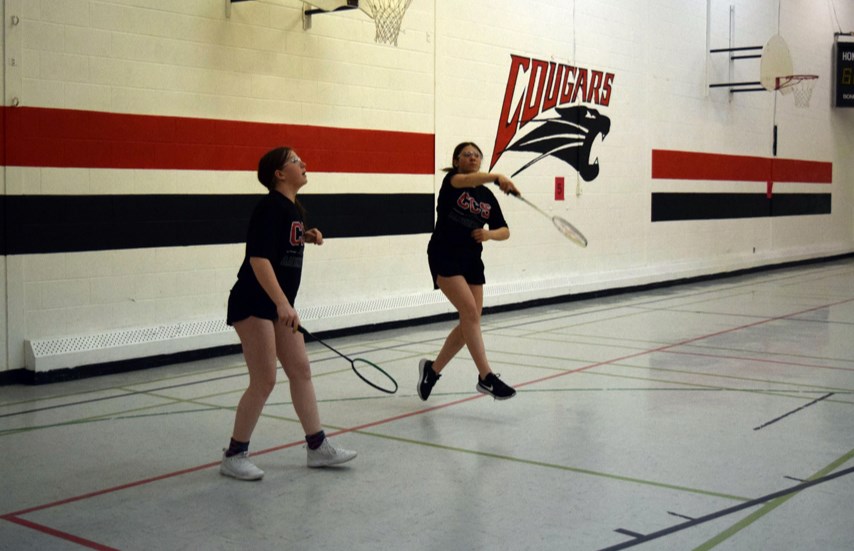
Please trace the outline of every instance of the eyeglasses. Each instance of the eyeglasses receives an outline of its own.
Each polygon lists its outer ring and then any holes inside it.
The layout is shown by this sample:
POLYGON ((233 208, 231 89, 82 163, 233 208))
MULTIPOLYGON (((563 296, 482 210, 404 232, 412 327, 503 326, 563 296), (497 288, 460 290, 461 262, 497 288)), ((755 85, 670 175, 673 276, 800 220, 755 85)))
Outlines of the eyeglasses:
POLYGON ((482 157, 482 155, 478 152, 467 151, 460 154, 461 157, 478 159, 482 157))

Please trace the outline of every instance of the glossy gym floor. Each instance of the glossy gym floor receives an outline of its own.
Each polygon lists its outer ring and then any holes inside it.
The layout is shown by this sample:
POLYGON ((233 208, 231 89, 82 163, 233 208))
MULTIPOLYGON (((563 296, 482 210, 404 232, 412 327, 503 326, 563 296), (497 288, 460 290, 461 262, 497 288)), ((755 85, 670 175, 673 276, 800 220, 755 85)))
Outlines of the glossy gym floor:
POLYGON ((723 550, 851 550, 854 538, 854 256, 834 260, 487 315, 483 319, 484 336, 492 368, 519 391, 514 399, 499 402, 475 392, 476 370, 465 350, 449 365, 427 403, 415 395, 418 359, 435 356, 453 321, 327 340, 338 350, 382 365, 401 385, 396 395, 380 394, 355 377, 348 364, 317 343, 308 343, 322 417, 332 440, 360 452, 354 461, 335 468, 309 469, 283 373, 251 441, 252 457, 267 475, 256 483, 222 477, 217 469, 247 377, 241 355, 50 385, 0 387, 0 480, 0 549, 81 549, 480 550, 718 549, 723 550))

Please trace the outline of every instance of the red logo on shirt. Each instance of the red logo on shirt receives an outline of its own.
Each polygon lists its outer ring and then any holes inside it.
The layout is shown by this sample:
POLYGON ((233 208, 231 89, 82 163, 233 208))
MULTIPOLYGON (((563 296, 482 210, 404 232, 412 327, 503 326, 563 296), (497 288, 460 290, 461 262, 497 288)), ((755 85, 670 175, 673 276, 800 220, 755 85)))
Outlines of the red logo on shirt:
POLYGON ((457 201, 457 205, 464 210, 466 210, 485 219, 489 218, 491 207, 490 203, 479 202, 471 196, 470 196, 468 192, 463 192, 459 197, 457 201))
POLYGON ((290 244, 293 246, 300 246, 304 244, 304 224, 300 221, 293 221, 291 225, 290 236, 290 244))

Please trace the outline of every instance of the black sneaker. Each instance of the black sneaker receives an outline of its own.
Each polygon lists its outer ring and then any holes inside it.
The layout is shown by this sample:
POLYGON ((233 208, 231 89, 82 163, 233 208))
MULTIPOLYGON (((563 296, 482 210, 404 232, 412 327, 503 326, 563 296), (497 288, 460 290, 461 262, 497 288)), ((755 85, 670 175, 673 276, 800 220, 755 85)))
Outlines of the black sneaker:
POLYGON ((432 369, 433 361, 422 359, 419 363, 419 381, 417 387, 417 392, 422 401, 426 401, 431 393, 433 387, 440 377, 441 379, 441 374, 438 374, 432 369))
POLYGON ((476 388, 479 393, 491 395, 497 400, 504 400, 512 398, 516 393, 515 389, 502 382, 494 373, 489 373, 484 381, 479 378, 476 388))

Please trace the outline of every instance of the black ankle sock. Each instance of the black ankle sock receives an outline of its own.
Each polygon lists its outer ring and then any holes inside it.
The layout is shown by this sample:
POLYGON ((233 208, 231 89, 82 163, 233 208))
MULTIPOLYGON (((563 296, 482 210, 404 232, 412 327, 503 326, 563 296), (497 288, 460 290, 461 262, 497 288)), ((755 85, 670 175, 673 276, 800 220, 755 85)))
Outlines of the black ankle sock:
POLYGON ((232 438, 230 442, 229 448, 226 450, 225 455, 227 457, 231 457, 238 454, 248 451, 249 446, 249 442, 239 442, 232 438))
POLYGON ((313 450, 319 448, 323 442, 325 438, 325 433, 322 429, 321 431, 313 435, 306 435, 306 439, 308 448, 313 450))

